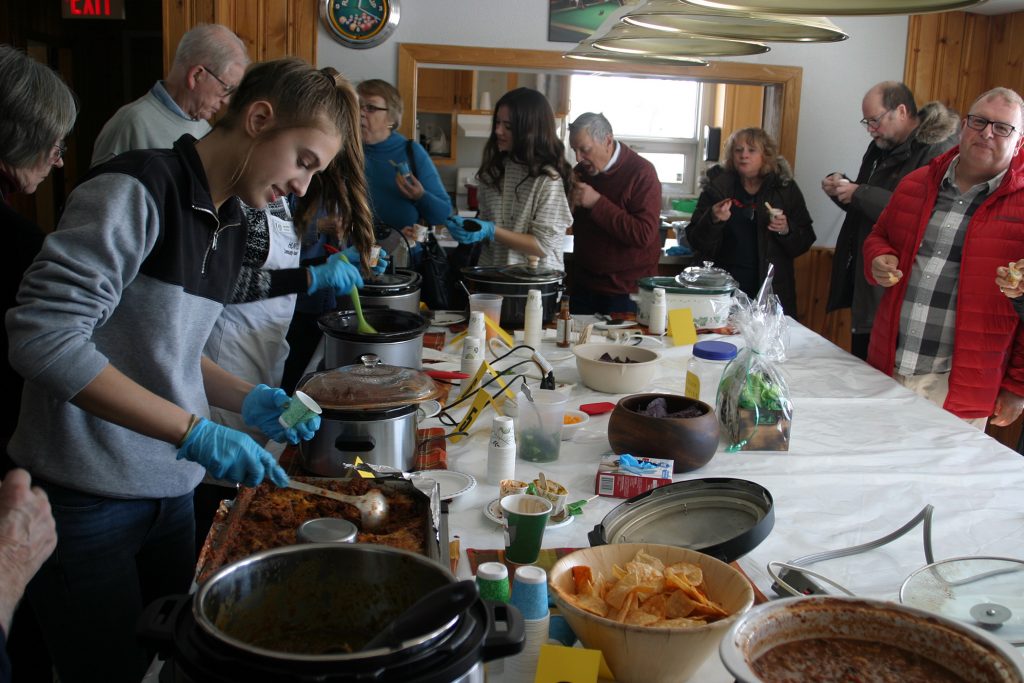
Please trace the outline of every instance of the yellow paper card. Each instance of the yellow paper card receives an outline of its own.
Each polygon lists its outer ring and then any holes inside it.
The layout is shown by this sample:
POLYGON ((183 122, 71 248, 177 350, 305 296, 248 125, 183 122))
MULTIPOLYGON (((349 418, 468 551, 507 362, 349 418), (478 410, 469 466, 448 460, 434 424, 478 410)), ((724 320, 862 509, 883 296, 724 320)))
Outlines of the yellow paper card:
POLYGON ((545 644, 541 648, 534 683, 595 683, 598 679, 599 671, 602 660, 601 651, 588 649, 545 644))
POLYGON ((691 309, 684 308, 670 310, 668 313, 668 321, 669 333, 672 337, 674 346, 693 345, 697 340, 696 330, 691 309))

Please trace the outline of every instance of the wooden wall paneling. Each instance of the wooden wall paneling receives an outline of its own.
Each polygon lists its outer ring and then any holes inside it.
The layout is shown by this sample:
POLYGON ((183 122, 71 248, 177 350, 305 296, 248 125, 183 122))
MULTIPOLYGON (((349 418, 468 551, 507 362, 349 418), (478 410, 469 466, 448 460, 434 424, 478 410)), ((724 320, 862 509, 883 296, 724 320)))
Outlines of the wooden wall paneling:
POLYGON ((990 34, 993 17, 968 13, 959 68, 960 78, 956 101, 949 106, 963 116, 968 112, 971 103, 982 92, 990 88, 992 84, 988 64, 990 47, 990 34))
POLYGON ((968 23, 964 12, 948 12, 944 13, 910 16, 908 27, 907 56, 903 80, 910 88, 919 102, 938 100, 949 107, 958 108, 961 90, 962 56, 965 28, 968 23))
MULTIPOLYGON (((990 17, 991 21, 988 36, 987 71, 986 87, 973 93, 974 98, 985 89, 998 86, 1008 87, 1019 93, 1024 92, 1024 74, 1021 69, 1024 65, 1024 54, 1022 54, 1021 45, 1024 40, 1024 12, 990 17)), ((979 55, 984 59, 985 53, 979 55)))
POLYGON ((801 323, 846 351, 850 351, 850 333, 851 327, 850 308, 843 309, 827 314, 825 310, 829 290, 834 248, 814 247, 810 251, 797 258, 794 263, 797 293, 797 315, 801 323))
POLYGON ((169 68, 181 36, 190 28, 200 23, 220 23, 232 29, 245 42, 250 59, 254 61, 262 61, 293 55, 315 64, 318 23, 317 0, 206 0, 163 0, 164 48, 165 73, 169 68))

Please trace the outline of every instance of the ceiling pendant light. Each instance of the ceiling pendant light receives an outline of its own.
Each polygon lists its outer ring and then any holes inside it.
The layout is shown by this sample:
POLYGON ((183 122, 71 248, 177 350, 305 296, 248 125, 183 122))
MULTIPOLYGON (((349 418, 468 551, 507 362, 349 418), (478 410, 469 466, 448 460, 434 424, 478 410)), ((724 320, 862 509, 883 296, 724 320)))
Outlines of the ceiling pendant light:
POLYGON ((648 29, 695 36, 737 40, 753 40, 763 42, 837 42, 847 39, 848 35, 825 17, 800 17, 764 14, 747 11, 710 9, 685 3, 678 0, 649 0, 645 4, 623 16, 620 20, 626 24, 648 29))
POLYGON ((985 0, 740 0, 679 0, 683 4, 690 4, 715 9, 791 15, 807 15, 852 16, 869 15, 912 14, 960 10, 979 4, 985 0))
POLYGON ((701 67, 708 66, 708 62, 697 57, 671 57, 652 55, 619 54, 597 50, 581 43, 562 56, 574 60, 610 63, 657 66, 684 67, 701 67))
POLYGON ((754 42, 685 35, 675 35, 660 31, 641 28, 620 23, 612 27, 603 35, 586 39, 580 44, 611 53, 631 55, 647 55, 661 57, 683 57, 714 58, 728 56, 744 56, 764 53, 769 51, 769 47, 760 43, 754 42))

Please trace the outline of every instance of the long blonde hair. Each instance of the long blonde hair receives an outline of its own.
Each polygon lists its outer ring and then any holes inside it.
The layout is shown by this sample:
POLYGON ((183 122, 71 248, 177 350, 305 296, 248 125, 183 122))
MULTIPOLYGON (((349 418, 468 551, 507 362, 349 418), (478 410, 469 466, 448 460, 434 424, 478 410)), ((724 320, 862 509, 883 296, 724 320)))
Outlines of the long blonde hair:
MULTIPOLYGON (((361 252, 364 267, 368 266, 369 251, 374 241, 372 212, 370 208, 360 133, 358 97, 350 82, 331 66, 319 70, 298 58, 286 58, 253 65, 247 72, 231 100, 227 112, 216 126, 231 130, 242 124, 245 109, 253 102, 266 99, 273 106, 276 124, 267 134, 271 136, 293 128, 324 128, 325 124, 332 126, 342 140, 341 149, 325 169, 315 176, 306 193, 299 201, 295 217, 296 225, 307 225, 320 209, 326 212, 337 238, 343 243, 347 235, 361 252)), ((245 171, 249 158, 248 152, 234 175, 239 176, 245 171)))

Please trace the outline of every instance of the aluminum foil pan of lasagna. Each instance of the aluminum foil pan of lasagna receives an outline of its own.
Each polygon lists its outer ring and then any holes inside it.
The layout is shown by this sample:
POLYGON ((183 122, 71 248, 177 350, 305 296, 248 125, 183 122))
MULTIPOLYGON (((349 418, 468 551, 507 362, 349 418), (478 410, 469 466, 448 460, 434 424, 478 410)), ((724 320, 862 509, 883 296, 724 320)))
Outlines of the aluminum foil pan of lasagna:
POLYGON ((215 516, 212 526, 201 550, 197 567, 196 580, 200 584, 222 567, 243 559, 259 551, 298 543, 297 530, 302 523, 311 519, 330 517, 344 518, 354 523, 359 530, 355 542, 386 545, 422 554, 447 567, 448 563, 448 542, 447 515, 442 513, 437 487, 421 488, 400 474, 370 479, 358 477, 342 479, 297 476, 293 479, 349 495, 361 495, 376 487, 386 496, 389 507, 388 521, 372 532, 361 529, 359 510, 349 504, 289 488, 279 488, 268 481, 255 488, 242 487, 233 501, 223 501, 215 516))

